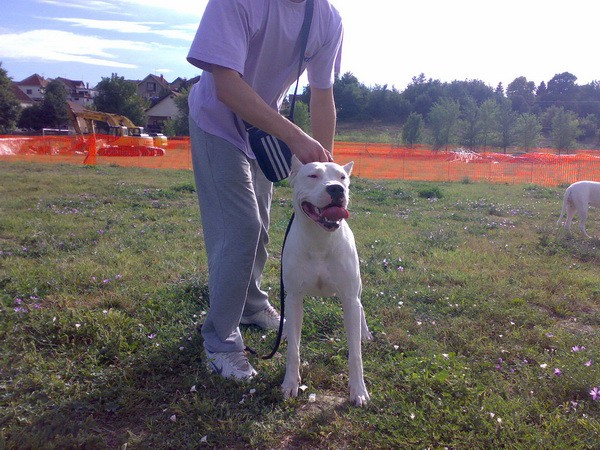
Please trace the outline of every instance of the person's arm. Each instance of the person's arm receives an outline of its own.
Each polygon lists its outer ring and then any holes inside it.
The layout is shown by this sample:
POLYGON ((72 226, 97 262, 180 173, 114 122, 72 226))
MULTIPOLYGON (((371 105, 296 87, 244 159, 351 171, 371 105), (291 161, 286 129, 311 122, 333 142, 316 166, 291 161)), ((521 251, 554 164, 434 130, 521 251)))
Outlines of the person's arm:
POLYGON ((336 114, 335 103, 333 93, 333 88, 325 89, 321 89, 311 88, 310 110, 311 114, 311 125, 313 137, 326 149, 333 155, 333 150, 336 122, 336 114))
POLYGON ((285 142, 302 163, 317 161, 325 162, 332 160, 330 152, 316 140, 307 135, 297 126, 282 116, 265 102, 241 77, 237 71, 220 66, 212 65, 211 71, 214 78, 218 99, 236 114, 244 120, 285 142))

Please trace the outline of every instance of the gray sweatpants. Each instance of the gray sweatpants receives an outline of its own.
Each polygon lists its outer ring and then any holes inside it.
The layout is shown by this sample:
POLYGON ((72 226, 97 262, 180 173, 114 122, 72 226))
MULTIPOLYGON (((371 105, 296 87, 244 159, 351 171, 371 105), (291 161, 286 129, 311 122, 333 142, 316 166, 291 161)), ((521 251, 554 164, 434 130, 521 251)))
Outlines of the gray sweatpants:
POLYGON ((227 352, 244 350, 244 345, 239 326, 242 315, 249 315, 268 307, 268 296, 260 287, 261 277, 267 258, 269 215, 273 186, 264 176, 255 160, 249 158, 241 151, 225 140, 205 132, 190 119, 190 130, 193 168, 201 215, 204 238, 208 259, 210 308, 201 330, 205 348, 212 352, 227 352))

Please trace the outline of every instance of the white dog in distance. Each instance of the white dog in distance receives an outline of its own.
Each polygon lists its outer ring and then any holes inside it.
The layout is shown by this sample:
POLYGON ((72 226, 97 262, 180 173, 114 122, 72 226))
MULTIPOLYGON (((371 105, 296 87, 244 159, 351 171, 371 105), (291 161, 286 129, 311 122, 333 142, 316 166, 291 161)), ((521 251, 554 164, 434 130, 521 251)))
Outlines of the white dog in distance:
POLYGON ((341 166, 335 163, 311 163, 304 165, 294 156, 289 182, 294 189, 293 202, 295 214, 283 251, 283 277, 286 293, 285 306, 287 345, 287 367, 282 387, 284 398, 297 397, 300 381, 300 339, 303 317, 303 296, 337 296, 342 302, 344 324, 349 348, 349 386, 351 402, 359 406, 365 405, 370 398, 364 382, 361 349, 361 340, 371 339, 360 298, 362 288, 358 257, 353 234, 345 219, 349 216, 347 209, 349 197, 349 180, 354 162, 341 166))
POLYGON ((562 210, 557 225, 560 225, 562 219, 566 211, 567 217, 564 226, 569 231, 576 211, 579 218, 579 227, 581 231, 586 237, 590 237, 587 232, 585 226, 585 222, 587 218, 589 206, 600 207, 600 182, 590 181, 580 181, 572 184, 567 188, 564 196, 562 210))

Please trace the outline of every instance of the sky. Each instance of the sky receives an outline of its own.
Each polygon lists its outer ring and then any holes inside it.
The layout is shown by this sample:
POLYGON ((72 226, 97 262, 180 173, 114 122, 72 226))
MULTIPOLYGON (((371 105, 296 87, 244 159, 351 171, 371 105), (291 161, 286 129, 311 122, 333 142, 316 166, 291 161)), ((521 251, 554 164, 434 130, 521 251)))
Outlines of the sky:
MULTIPOLYGON (((599 0, 573 0, 569 2, 553 0, 371 0, 329 0, 342 14, 345 30, 341 73, 351 72, 366 86, 387 85, 402 91, 421 72, 426 78, 448 82, 459 80, 479 80, 494 88, 501 82, 505 88, 515 78, 523 76, 537 84, 548 81, 557 74, 568 72, 577 77, 577 84, 582 85, 600 79, 600 60, 596 54, 598 43, 597 25, 600 9, 599 0)), ((141 80, 149 74, 162 75, 170 82, 179 77, 188 79, 200 74, 200 70, 190 65, 185 58, 206 4, 206 0, 0 0, 0 62, 13 81, 20 81, 35 73, 48 78, 62 77, 89 83, 90 87, 114 73, 127 79, 141 80)))

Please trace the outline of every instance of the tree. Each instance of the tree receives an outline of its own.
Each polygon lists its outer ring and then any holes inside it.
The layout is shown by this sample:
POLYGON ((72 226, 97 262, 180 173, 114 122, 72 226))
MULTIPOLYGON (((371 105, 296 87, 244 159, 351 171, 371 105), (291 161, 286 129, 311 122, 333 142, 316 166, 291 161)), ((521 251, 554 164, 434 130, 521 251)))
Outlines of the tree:
POLYGON ((599 121, 597 116, 594 114, 589 114, 584 117, 579 119, 579 128, 581 131, 580 138, 584 140, 589 140, 595 138, 597 134, 599 129, 598 125, 599 121))
POLYGON ((346 72, 341 78, 336 77, 334 84, 334 93, 338 118, 341 120, 362 120, 366 118, 366 105, 368 104, 369 90, 350 72, 346 72))
POLYGON ((304 132, 310 133, 311 129, 311 125, 310 118, 309 109, 307 104, 301 101, 296 101, 294 109, 294 123, 300 127, 304 132))
POLYGON ((40 130, 45 127, 45 123, 40 104, 35 104, 29 107, 24 108, 20 115, 18 122, 18 127, 27 130, 40 130))
POLYGON ((174 123, 174 127, 172 135, 179 136, 190 136, 190 126, 189 122, 190 112, 190 108, 188 104, 188 98, 190 94, 190 88, 183 88, 175 99, 175 104, 179 113, 173 121, 174 123))
POLYGON ((547 100, 547 88, 546 84, 543 80, 536 89, 535 94, 535 103, 537 112, 542 111, 548 107, 547 100))
POLYGON ((480 117, 480 112, 476 102, 472 97, 468 97, 464 100, 464 104, 462 110, 462 116, 464 120, 464 129, 462 133, 461 143, 467 146, 472 151, 478 144, 479 135, 481 130, 480 127, 481 122, 480 117))
MULTIPOLYGON (((600 81, 592 81, 591 83, 581 86, 579 85, 577 98, 578 102, 578 113, 580 117, 585 117, 591 114, 600 119, 600 81)), ((600 127, 600 120, 596 124, 600 127)))
POLYGON ((476 105, 480 105, 487 99, 495 98, 496 95, 493 89, 480 80, 469 80, 461 81, 455 80, 448 84, 444 84, 444 96, 459 101, 463 105, 471 99, 475 101, 476 105))
POLYGON ((45 127, 60 128, 67 127, 69 122, 67 107, 67 100, 68 94, 63 83, 57 80, 53 80, 47 85, 40 111, 45 127))
POLYGON ((499 82, 494 92, 497 99, 505 98, 504 97, 504 88, 502 82, 499 82))
POLYGON ((507 87, 506 94, 507 98, 511 101, 512 109, 521 114, 531 112, 535 99, 535 83, 532 81, 527 81, 526 77, 522 76, 512 81, 507 87))
POLYGON ((485 147, 489 145, 494 132, 497 128, 499 112, 500 108, 497 101, 494 99, 488 99, 482 103, 479 109, 480 131, 480 144, 485 147))
POLYGON ((559 151, 570 149, 580 133, 579 126, 579 121, 576 114, 571 111, 565 111, 565 108, 560 107, 554 116, 552 122, 552 130, 551 134, 554 145, 559 151))
POLYGON ((420 75, 412 78, 412 83, 407 86, 405 90, 401 94, 402 98, 410 105, 410 111, 420 114, 424 117, 428 116, 435 102, 437 102, 443 95, 443 84, 438 80, 426 79, 425 75, 422 72, 420 75))
POLYGON ((507 99, 503 99, 498 106, 497 123, 499 138, 499 145, 502 147, 505 154, 509 146, 513 145, 515 135, 514 132, 515 125, 517 118, 517 114, 512 109, 511 102, 507 99))
POLYGON ((20 111, 20 106, 17 98, 12 89, 12 82, 5 69, 2 68, 2 62, 0 62, 0 133, 6 133, 12 130, 16 126, 20 111))
POLYGON ((43 101, 25 109, 21 114, 18 125, 21 128, 33 130, 40 130, 47 127, 52 128, 66 128, 69 122, 67 110, 67 92, 64 84, 57 80, 53 80, 47 86, 43 101))
POLYGON ((98 111, 117 114, 128 117, 131 121, 137 125, 145 125, 146 121, 145 112, 149 105, 148 101, 141 97, 137 91, 137 86, 135 82, 128 81, 118 75, 113 73, 110 78, 103 77, 97 87, 98 94, 94 99, 94 106, 98 111))
POLYGON ((437 150, 443 147, 447 147, 454 138, 459 121, 460 111, 460 105, 457 101, 446 98, 443 98, 434 104, 429 115, 429 119, 433 140, 433 148, 437 150))
POLYGON ((520 115, 517 119, 515 127, 515 133, 517 140, 517 144, 524 148, 527 153, 532 149, 538 146, 538 144, 541 134, 541 124, 538 118, 534 114, 528 113, 520 115))
POLYGON ((406 119, 410 113, 411 107, 409 103, 404 99, 395 87, 389 90, 387 85, 376 85, 370 91, 367 111, 369 118, 389 123, 394 122, 398 120, 402 121, 406 119))
POLYGON ((402 129, 402 141, 406 144, 411 148, 420 141, 423 125, 424 123, 423 118, 420 113, 412 112, 408 117, 402 129))
POLYGON ((576 99, 578 91, 578 87, 575 83, 578 78, 568 72, 563 72, 565 73, 557 74, 548 82, 546 92, 544 97, 546 105, 551 106, 563 107, 572 111, 577 111, 577 106, 576 99))

